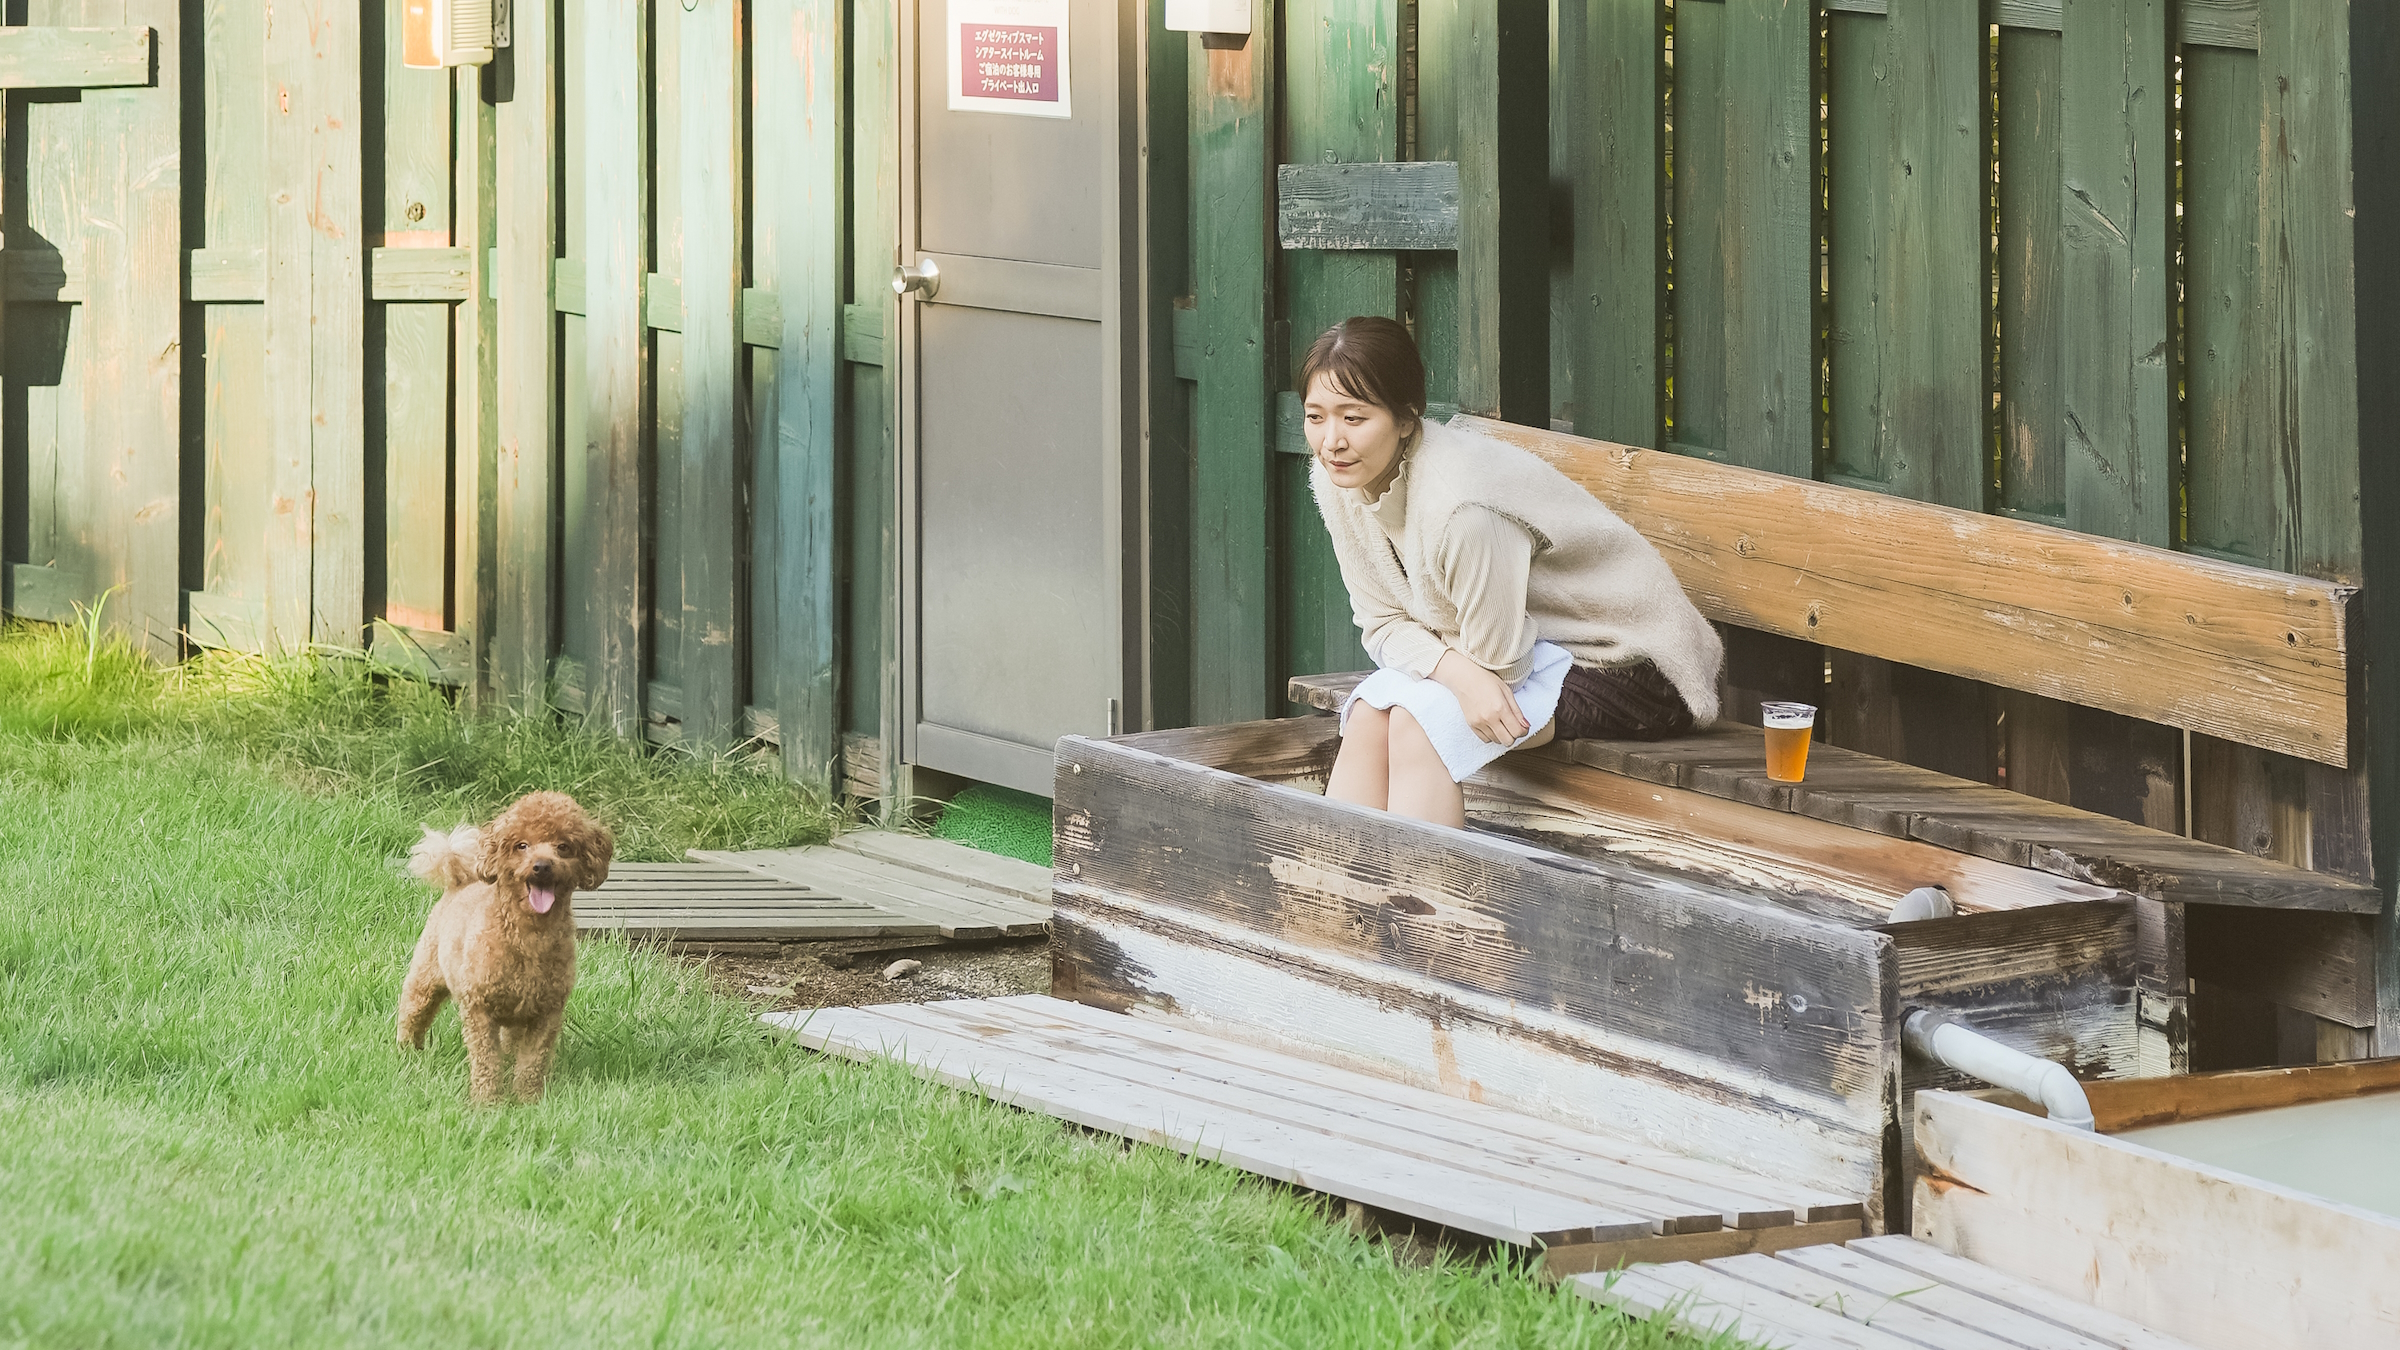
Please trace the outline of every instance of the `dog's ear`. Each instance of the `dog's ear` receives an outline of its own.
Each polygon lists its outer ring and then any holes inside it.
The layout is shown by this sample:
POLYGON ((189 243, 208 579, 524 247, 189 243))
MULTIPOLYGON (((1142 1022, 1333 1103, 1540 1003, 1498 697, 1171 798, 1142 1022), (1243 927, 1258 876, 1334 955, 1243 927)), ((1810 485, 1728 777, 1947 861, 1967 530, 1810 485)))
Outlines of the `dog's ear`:
POLYGON ((606 881, 613 861, 613 837, 609 829, 587 819, 584 844, 585 861, 579 890, 596 890, 606 881))
POLYGON ((476 869, 481 879, 487 882, 499 882, 503 871, 505 854, 514 843, 513 821, 510 815, 505 814, 495 820, 482 831, 481 849, 476 858, 476 869))

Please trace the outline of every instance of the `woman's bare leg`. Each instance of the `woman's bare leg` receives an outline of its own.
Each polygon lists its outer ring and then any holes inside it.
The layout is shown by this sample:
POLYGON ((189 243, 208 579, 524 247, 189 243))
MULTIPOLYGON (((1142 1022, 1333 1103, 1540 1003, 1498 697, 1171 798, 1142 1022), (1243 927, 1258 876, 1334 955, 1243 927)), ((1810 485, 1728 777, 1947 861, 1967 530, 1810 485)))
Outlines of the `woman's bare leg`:
POLYGON ((1556 727, 1555 718, 1535 731, 1524 742, 1513 748, 1519 750, 1536 748, 1548 744, 1555 738, 1556 727))
POLYGON ((1393 813, 1452 827, 1464 827, 1463 793, 1416 719, 1402 707, 1390 711, 1388 808, 1393 813))
POLYGON ((1351 709, 1336 762, 1329 776, 1326 793, 1328 798, 1385 810, 1390 788, 1390 764, 1388 748, 1390 712, 1361 703, 1351 709))

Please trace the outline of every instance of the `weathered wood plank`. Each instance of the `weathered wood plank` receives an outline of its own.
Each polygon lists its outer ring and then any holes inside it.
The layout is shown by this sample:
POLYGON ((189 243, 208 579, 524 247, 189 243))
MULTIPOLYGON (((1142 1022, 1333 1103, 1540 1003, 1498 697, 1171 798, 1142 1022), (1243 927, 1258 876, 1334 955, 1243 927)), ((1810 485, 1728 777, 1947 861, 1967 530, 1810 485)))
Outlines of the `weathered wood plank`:
POLYGON ((1058 992, 1091 1004, 1186 1019, 1226 1018, 1258 1038, 1383 1063, 1410 1080, 1571 1116, 1604 1099, 1616 1127, 1705 1156, 1869 1197, 1870 1215, 1880 1213, 1881 1139, 1897 1070, 1890 939, 1789 913, 1729 886, 1706 889, 1616 863, 1573 859, 1483 835, 1460 835, 1108 743, 1061 742, 1055 933, 1058 992), (1785 1120, 1763 1169, 1759 1130, 1739 1123, 1770 1101, 1785 1120), (1734 1064, 1745 1086, 1727 1090, 1734 1064))
POLYGON ((471 707, 486 708, 494 701, 490 667, 498 544, 496 537, 497 395, 495 372, 496 338, 490 246, 496 236, 495 123, 493 111, 480 95, 481 71, 472 68, 452 72, 455 153, 450 167, 454 209, 452 243, 471 250, 467 297, 453 312, 453 538, 456 542, 452 609, 454 630, 469 646, 474 659, 462 686, 471 707))
POLYGON ((1933 1245, 2213 1350, 2281 1343, 2304 1326, 2311 1344, 2341 1350, 2389 1345, 2400 1324, 2400 1294, 2386 1274, 2400 1255, 2400 1219, 2374 1214, 1965 1097, 1926 1092, 1917 1096, 1917 1140, 1930 1174, 1917 1185, 1914 1232, 1933 1245), (2223 1298, 2224 1281, 2239 1278, 2242 1297, 2223 1298))
POLYGON ((1037 936, 1045 931, 1050 916, 1043 908, 1006 893, 940 880, 908 868, 882 864, 859 855, 821 846, 792 850, 692 851, 694 860, 730 863, 819 891, 862 899, 902 915, 938 925, 941 935, 958 940, 1037 936))
MULTIPOLYGON (((2388 295, 2400 286, 2400 144, 2389 132, 2400 125, 2400 16, 2386 6, 2356 8, 2352 14, 2351 55, 2357 76, 2350 86, 2356 127, 2373 128, 2376 134, 2354 132, 2352 144, 2356 222, 2354 265, 2357 284, 2369 295, 2388 295)), ((2367 781, 2348 784, 2334 799, 2352 807, 2338 830, 2328 832, 2349 860, 2358 856, 2360 801, 2375 805, 2369 830, 2374 868, 2387 875, 2400 853, 2400 725, 2380 717, 2371 723, 2372 750, 2363 758, 2367 781)), ((2400 530, 2362 529, 2361 570, 2371 584, 2366 601, 2372 639, 2368 668, 2386 674, 2400 665, 2400 530)), ((2378 1054, 2400 1054, 2400 914, 2387 913, 2378 928, 2378 1054)), ((2400 519, 2400 457, 2380 453, 2361 457, 2358 473, 2360 522, 2400 519)), ((2354 332, 2359 370, 2400 370, 2400 322, 2383 309, 2360 311, 2354 332)), ((2374 377, 2358 381, 2356 399, 2362 428, 2400 424, 2400 381, 2374 377)))
MULTIPOLYGON (((741 76, 749 67, 745 31, 735 4, 702 5, 684 18, 679 44, 681 117, 678 122, 682 256, 679 276, 683 366, 680 491, 685 517, 680 542, 682 736, 688 744, 719 749, 738 739, 742 693, 737 550, 746 543, 737 472, 744 394, 740 309, 745 267, 743 231, 748 185, 742 161, 744 110, 753 92, 741 76)), ((821 590, 827 578, 811 578, 821 590)))
POLYGON ((1194 35, 1191 130, 1195 169, 1193 278, 1201 335, 1201 370, 1194 401, 1194 453, 1191 597, 1193 632, 1193 715, 1202 722, 1235 722, 1264 716, 1269 708, 1273 622, 1269 560, 1271 395, 1288 377, 1270 369, 1269 326, 1274 307, 1269 194, 1275 156, 1274 25, 1241 39, 1194 35))
MULTIPOLYGON (((87 325, 81 408, 85 431, 83 518, 74 523, 84 545, 80 580, 92 597, 119 587, 104 609, 107 625, 156 658, 179 656, 183 323, 178 294, 183 244, 181 105, 184 82, 181 68, 160 73, 157 88, 91 90, 81 97, 86 122, 82 170, 75 185, 86 296, 77 321, 87 325)), ((131 0, 118 12, 153 28, 177 51, 183 9, 171 0, 131 0)))
POLYGON ((833 846, 884 862, 1012 895, 1031 904, 1045 908, 1050 904, 1051 872, 1047 867, 949 842, 891 830, 853 830, 835 836, 833 846))
POLYGON ((379 618, 373 622, 368 654, 378 665, 401 671, 435 683, 456 686, 471 686, 477 668, 472 640, 464 634, 418 629, 379 618))
MULTIPOLYGON (((770 150, 763 141, 753 168, 757 212, 753 253, 758 283, 777 297, 782 332, 776 352, 773 425, 761 431, 756 453, 775 464, 775 556, 752 561, 758 574, 771 573, 776 601, 775 706, 786 773, 796 780, 833 793, 839 742, 834 546, 844 297, 841 268, 846 206, 839 189, 848 123, 844 120, 843 7, 820 0, 766 0, 756 12, 755 93, 760 124, 782 127, 770 150)), ((880 523, 869 519, 856 524, 880 540, 880 523)))
POLYGON ((1668 264, 1660 113, 1665 76, 1660 6, 1647 0, 1573 0, 1559 7, 1559 78, 1567 83, 1568 141, 1575 147, 1572 318, 1568 325, 1575 425, 1585 435, 1654 447, 1665 446, 1662 332, 1668 264))
POLYGON ((2376 1023, 2375 945, 2373 917, 2364 914, 2270 913, 2212 905, 2186 915, 2186 960, 2188 977, 2256 996, 2292 1009, 2354 1027, 2371 1027, 2376 1023))
POLYGON ((1930 1326, 1926 1343, 1946 1348, 1968 1328, 1977 1329, 2018 1350, 2183 1350, 2169 1339, 1982 1268, 1896 1234, 1849 1244, 1788 1251, 1780 1260, 1836 1282, 1835 1296, 1845 1307, 1855 1305, 1872 1318, 1881 1307, 1898 1302, 1945 1319, 1955 1330, 1930 1326), (1954 1262, 1981 1277, 1959 1282, 1930 1278, 1918 1270, 1894 1264, 1895 1259, 1930 1265, 1954 1262))
POLYGON ((1727 194, 1721 233, 1726 377, 1724 436, 1727 458, 1751 468, 1802 478, 1814 477, 1818 433, 1817 204, 1818 196, 1816 13, 1814 6, 1779 0, 1726 0, 1722 78, 1724 145, 1701 151, 1722 156, 1727 194))
POLYGON ((2004 28, 1999 39, 1999 283, 2001 464, 1998 506, 2015 514, 2063 524, 2065 509, 2064 421, 2060 403, 2058 330, 2066 301, 2061 270, 2061 195, 2059 80, 2061 39, 2055 34, 2004 28))
MULTIPOLYGON (((2174 14, 2177 41, 2188 46, 2201 45, 2241 49, 2259 47, 2260 0, 2183 0, 2174 14)), ((2059 31, 2063 24, 2064 0, 1998 0, 1993 13, 2005 36, 2012 31, 2059 31)), ((1826 10, 1878 15, 1887 13, 1890 0, 1824 0, 1826 10)))
POLYGON ((472 287, 473 250, 463 247, 376 247, 371 254, 369 299, 382 302, 453 302, 469 299, 472 287))
POLYGON ((490 671, 496 694, 516 704, 536 704, 544 697, 558 634, 552 599, 557 540, 555 513, 559 356, 554 291, 558 227, 554 167, 558 157, 557 15, 547 0, 513 6, 514 43, 506 57, 510 97, 495 108, 494 194, 496 274, 493 285, 497 447, 493 475, 494 593, 490 671))
POLYGON ((1449 50, 1433 49, 1430 59, 1448 61, 1452 79, 1460 185, 1456 401, 1466 410, 1545 428, 1550 423, 1548 265, 1548 13, 1539 0, 1455 0, 1449 50))
POLYGON ((644 303, 650 248, 651 135, 646 96, 650 71, 649 3, 599 5, 583 12, 583 61, 587 79, 584 183, 586 242, 585 384, 588 408, 580 453, 587 461, 587 516, 594 531, 591 575, 578 578, 591 617, 586 716, 621 735, 636 735, 642 719, 644 612, 641 464, 654 401, 644 303))
POLYGON ((1364 1203, 1520 1246, 1638 1236, 1650 1231, 1646 1221, 1585 1202, 1493 1181, 1435 1163, 1363 1150, 1320 1133, 1262 1119, 1201 1100, 1093 1076, 996 1046, 976 1025, 941 1010, 889 1005, 877 1008, 820 1009, 808 1014, 769 1014, 765 1020, 790 1031, 809 1047, 861 1059, 895 1057, 931 1079, 1012 1105, 1364 1203))
POLYGON ((1277 166, 1278 242, 1283 249, 1354 250, 1448 250, 1457 248, 1459 212, 1458 165, 1447 162, 1397 162, 1393 163, 1292 163, 1277 166))
POLYGON ((2251 1111, 2348 1099, 2356 1096, 2400 1090, 2400 1058, 2344 1063, 2127 1080, 2087 1085, 2098 1131, 2104 1134, 2251 1111))
MULTIPOLYGON (((1659 1318, 1696 1335, 1723 1335, 1771 1344, 1783 1343, 1827 1350, 1921 1350, 1924 1343, 1847 1321, 1839 1312, 1791 1298, 1708 1266, 1679 1263, 1639 1267, 1612 1277, 1578 1276, 1570 1285, 1578 1294, 1637 1317, 1659 1318)), ((1773 1257, 1755 1257, 1772 1264, 1773 1257)))
POLYGON ((2067 523, 2076 530, 2165 547, 2173 545, 2177 482, 2173 425, 2175 385, 2169 356, 2175 187, 2169 141, 2172 106, 2165 0, 2078 0, 2064 15, 2061 73, 2062 274, 2071 305, 2062 330, 2060 376, 2065 425, 2067 523))
MULTIPOLYGON (((1846 1244, 1847 1253, 1866 1256, 1898 1270, 1980 1298, 2060 1328, 2070 1328, 2114 1350, 2192 1350, 2189 1344, 2127 1319, 2092 1307, 2087 1300, 2054 1292, 1909 1237, 1895 1234, 1865 1238, 1846 1244)), ((1987 1314, 1980 1324, 1994 1327, 2022 1325, 1987 1314)))
MULTIPOLYGON (((367 100, 378 104, 378 134, 366 146, 379 194, 366 203, 368 227, 381 245, 368 252, 367 336, 366 431, 370 443, 381 447, 381 480, 369 484, 370 533, 380 533, 380 557, 371 556, 369 653, 384 649, 408 669, 457 685, 457 670, 424 660, 422 640, 395 643, 387 625, 448 638, 453 581, 454 319, 442 301, 464 299, 471 288, 472 249, 453 246, 453 84, 449 71, 407 68, 402 61, 402 14, 389 7, 366 30, 367 100)), ((471 664, 471 643, 460 648, 471 664)))
POLYGON ((1724 155, 1726 110, 1723 87, 1728 5, 1707 3, 1678 8, 1675 18, 1673 79, 1675 136, 1680 149, 1672 161, 1671 288, 1669 299, 1673 329, 1671 418, 1672 446, 1676 451, 1726 459, 1726 315, 1725 298, 1730 166, 1724 155))
POLYGON ((1716 619, 2339 764, 2349 757, 2351 594, 2338 585, 1840 487, 1808 483, 1489 421, 1461 424, 1540 453, 1640 530, 1661 550, 1703 613, 1716 619), (1847 541, 1837 554, 1818 545, 1829 537, 1847 541))
MULTIPOLYGON (((95 89, 150 85, 153 80, 153 50, 157 35, 150 27, 65 27, 43 25, 0 27, 0 89, 95 89)), ((173 71, 161 87, 172 90, 177 85, 173 71)), ((170 16, 167 32, 171 38, 178 28, 170 16)))
POLYGON ((1972 510, 1985 507, 1989 460, 1987 235, 1988 141, 1984 133, 1990 53, 1981 17, 1967 6, 1903 5, 1890 19, 1836 18, 1833 37, 1834 100, 1845 112, 1833 120, 1832 289, 1838 315, 1832 355, 1834 469, 1904 497, 1972 510))

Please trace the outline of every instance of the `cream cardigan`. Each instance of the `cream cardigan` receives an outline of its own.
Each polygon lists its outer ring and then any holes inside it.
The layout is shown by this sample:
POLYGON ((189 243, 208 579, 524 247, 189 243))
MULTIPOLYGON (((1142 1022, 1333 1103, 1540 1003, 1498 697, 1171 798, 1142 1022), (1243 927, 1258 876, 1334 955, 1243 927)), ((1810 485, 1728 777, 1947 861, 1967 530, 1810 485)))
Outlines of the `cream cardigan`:
POLYGON ((1718 715, 1717 681, 1724 654, 1720 638, 1689 601, 1666 562, 1642 536, 1551 465, 1522 449, 1428 421, 1384 496, 1370 504, 1358 490, 1339 488, 1313 460, 1310 477, 1367 650, 1380 665, 1426 677, 1444 650, 1455 650, 1505 675, 1539 639, 1564 647, 1580 666, 1613 666, 1648 659, 1669 679, 1702 727, 1718 715), (1495 539, 1492 517, 1512 525, 1531 543, 1522 591, 1511 594, 1515 571, 1505 537, 1495 539), (1489 639, 1469 645, 1460 635, 1470 627, 1482 633, 1518 633, 1500 652, 1489 639))

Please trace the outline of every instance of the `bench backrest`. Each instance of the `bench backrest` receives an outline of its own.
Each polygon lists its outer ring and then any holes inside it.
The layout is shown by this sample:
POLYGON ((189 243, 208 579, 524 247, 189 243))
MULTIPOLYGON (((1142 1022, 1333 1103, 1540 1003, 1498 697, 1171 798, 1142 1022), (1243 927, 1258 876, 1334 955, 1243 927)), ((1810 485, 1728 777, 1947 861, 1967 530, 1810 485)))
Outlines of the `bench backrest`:
POLYGON ((2348 766, 2355 588, 2031 523, 1475 417, 1452 423, 1526 448, 1552 463, 1643 533, 1662 552, 1703 614, 1715 620, 2136 717, 2337 766, 2348 766))

